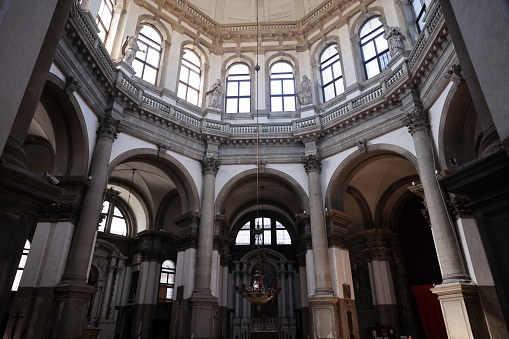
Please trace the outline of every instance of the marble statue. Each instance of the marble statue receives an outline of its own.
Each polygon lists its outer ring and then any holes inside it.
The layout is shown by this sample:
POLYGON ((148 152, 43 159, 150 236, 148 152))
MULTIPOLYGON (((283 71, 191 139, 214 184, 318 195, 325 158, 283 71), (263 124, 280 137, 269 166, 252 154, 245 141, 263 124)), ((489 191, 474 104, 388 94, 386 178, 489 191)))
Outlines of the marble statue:
POLYGON ((388 42, 389 49, 391 56, 392 57, 393 57, 398 53, 403 52, 404 49, 403 42, 406 38, 401 32, 399 28, 397 27, 392 27, 385 25, 384 26, 384 37, 388 42))
POLYGON ((217 79, 215 83, 212 85, 212 89, 206 92, 205 94, 206 96, 210 95, 211 97, 209 101, 209 106, 207 107, 219 109, 221 105, 222 99, 224 93, 224 89, 222 85, 221 84, 221 80, 217 79))
POLYGON ((312 87, 310 79, 305 75, 301 78, 303 79, 300 86, 301 87, 299 91, 297 93, 297 97, 300 105, 307 105, 312 104, 312 87))
POLYGON ((135 35, 131 37, 127 36, 124 43, 122 47, 122 51, 123 59, 126 63, 132 66, 132 63, 134 59, 137 52, 140 51, 141 53, 145 53, 145 51, 141 51, 137 42, 138 38, 138 34, 135 34, 135 35))

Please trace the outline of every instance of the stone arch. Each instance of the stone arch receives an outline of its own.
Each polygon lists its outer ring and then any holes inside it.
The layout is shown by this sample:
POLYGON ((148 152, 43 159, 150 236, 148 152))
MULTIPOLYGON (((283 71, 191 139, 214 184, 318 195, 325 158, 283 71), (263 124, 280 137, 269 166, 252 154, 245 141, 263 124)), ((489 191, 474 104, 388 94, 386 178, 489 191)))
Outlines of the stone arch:
POLYGON ((463 82, 459 86, 455 85, 451 87, 447 95, 441 114, 438 137, 439 160, 442 168, 451 168, 452 166, 449 160, 455 158, 457 165, 461 165, 480 156, 481 148, 482 130, 467 84, 463 82), (475 139, 468 140, 469 137, 474 137, 475 139))
MULTIPOLYGON (((85 120, 79 104, 73 94, 67 94, 64 90, 67 84, 55 75, 50 73, 47 80, 40 99, 41 105, 45 108, 49 121, 47 127, 52 129, 52 137, 55 140, 47 140, 54 149, 55 156, 53 170, 52 174, 57 176, 66 175, 84 176, 88 173, 89 151, 89 142, 85 120)), ((36 140, 28 134, 27 139, 29 143, 36 140)), ((44 140, 50 136, 43 136, 44 140)), ((32 122, 35 123, 36 116, 32 122)))
POLYGON ((180 194, 180 196, 182 207, 182 213, 199 210, 200 204, 198 190, 192 176, 183 164, 169 154, 164 154, 164 156, 160 157, 157 150, 151 149, 133 149, 121 154, 111 161, 108 168, 108 175, 110 175, 117 166, 127 161, 148 161, 155 166, 159 166, 168 176, 172 180, 180 194))
POLYGON ((329 181, 326 192, 325 199, 325 206, 330 209, 343 210, 344 202, 344 197, 350 181, 359 169, 359 165, 373 157, 379 155, 392 155, 399 156, 409 161, 418 172, 418 166, 416 157, 409 151, 399 146, 388 144, 376 144, 374 145, 369 145, 369 152, 363 154, 362 155, 358 149, 344 159, 334 172, 329 181))
POLYGON ((144 14, 139 16, 137 22, 136 31, 134 32, 138 33, 141 29, 141 25, 146 24, 148 24, 154 26, 161 35, 162 39, 163 42, 168 41, 166 42, 171 42, 171 35, 170 31, 160 20, 156 20, 154 16, 152 15, 144 14))

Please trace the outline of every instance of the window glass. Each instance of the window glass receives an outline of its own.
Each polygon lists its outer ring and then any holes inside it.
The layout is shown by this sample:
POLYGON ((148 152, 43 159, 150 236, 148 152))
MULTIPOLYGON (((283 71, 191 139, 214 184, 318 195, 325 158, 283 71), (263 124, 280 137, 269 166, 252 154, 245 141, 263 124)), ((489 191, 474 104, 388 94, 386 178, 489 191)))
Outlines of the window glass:
POLYGON ((149 25, 143 25, 139 33, 137 42, 140 50, 136 52, 135 58, 133 61, 132 65, 138 77, 154 85, 156 84, 162 48, 161 47, 162 38, 158 31, 153 27, 149 25))
POLYGON ((174 294, 175 272, 175 263, 171 260, 165 260, 162 264, 161 269, 159 290, 158 301, 161 302, 172 302, 174 294))
POLYGON ((322 53, 320 57, 320 68, 322 83, 322 89, 324 101, 327 101, 331 99, 344 92, 343 87, 339 85, 335 86, 334 83, 339 83, 343 84, 342 74, 339 53, 337 49, 337 45, 332 44, 328 46, 322 53))
POLYGON ((423 20, 426 12, 426 8, 424 0, 410 0, 410 4, 411 3, 415 21, 419 33, 421 32, 425 24, 423 20))
POLYGON ((199 91, 201 80, 201 61, 197 54, 193 51, 189 49, 184 49, 180 72, 178 89, 177 93, 178 97, 183 99, 192 104, 198 105, 199 91))
POLYGON ((359 31, 361 52, 364 67, 367 79, 368 79, 378 74, 387 68, 387 65, 390 59, 390 55, 387 42, 383 37, 384 33, 384 29, 379 17, 373 17, 364 24, 359 31))
POLYGON ((237 234, 235 242, 236 245, 250 245, 254 239, 256 245, 261 245, 261 236, 255 238, 254 232, 257 227, 263 229, 263 237, 264 245, 287 245, 291 244, 291 238, 289 233, 286 229, 284 225, 272 218, 262 217, 264 218, 256 218, 249 221, 241 228, 237 234))
POLYGON ((101 0, 97 17, 96 18, 96 22, 99 31, 98 34, 103 44, 105 43, 109 32, 112 20, 113 12, 113 4, 112 0, 101 0))
POLYGON ((227 80, 226 105, 226 113, 245 113, 250 112, 251 88, 251 81, 249 72, 249 68, 246 64, 240 63, 236 63, 229 67, 228 71, 227 80))
POLYGON ((117 205, 118 201, 113 200, 111 201, 103 201, 103 207, 101 213, 103 217, 99 225, 98 230, 100 232, 108 233, 123 236, 127 236, 127 222, 124 213, 117 205))
POLYGON ((275 63, 271 66, 270 85, 271 107, 271 111, 275 112, 282 111, 296 111, 295 80, 293 72, 293 67, 288 62, 280 61, 275 63))
POLYGON ((11 291, 17 291, 20 283, 24 268, 25 267, 28 256, 30 249, 31 244, 29 240, 26 240, 22 254, 15 277, 13 284, 11 288, 11 291))

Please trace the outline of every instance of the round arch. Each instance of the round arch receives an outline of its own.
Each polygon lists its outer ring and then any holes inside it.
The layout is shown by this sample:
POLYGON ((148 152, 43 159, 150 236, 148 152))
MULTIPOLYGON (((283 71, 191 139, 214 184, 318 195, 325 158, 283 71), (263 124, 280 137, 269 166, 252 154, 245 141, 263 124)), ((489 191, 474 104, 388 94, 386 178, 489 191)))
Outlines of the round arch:
POLYGON ((158 151, 153 149, 134 149, 123 153, 118 156, 109 164, 108 171, 108 176, 110 176, 114 169, 121 164, 130 161, 135 161, 146 162, 161 169, 172 180, 180 194, 180 196, 182 207, 182 213, 198 210, 200 205, 198 190, 194 181, 191 175, 185 167, 175 158, 167 154, 162 157, 158 155, 158 151))
POLYGON ((344 198, 350 182, 355 175, 360 169, 360 165, 377 156, 386 155, 399 156, 409 161, 418 173, 418 166, 416 157, 412 153, 405 149, 395 145, 387 144, 377 144, 373 145, 369 145, 369 152, 363 154, 362 155, 358 149, 344 159, 334 172, 329 181, 326 192, 325 199, 325 207, 332 209, 342 210, 344 205, 344 198))

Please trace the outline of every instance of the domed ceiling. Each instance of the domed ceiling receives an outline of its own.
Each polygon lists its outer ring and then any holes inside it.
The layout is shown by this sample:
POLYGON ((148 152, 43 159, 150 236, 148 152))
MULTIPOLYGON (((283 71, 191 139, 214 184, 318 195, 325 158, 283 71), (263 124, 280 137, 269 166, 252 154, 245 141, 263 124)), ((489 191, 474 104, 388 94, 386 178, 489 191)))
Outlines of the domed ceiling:
MULTIPOLYGON (((222 24, 256 22, 256 0, 186 0, 191 4, 215 21, 222 24)), ((259 8, 259 22, 278 21, 292 21, 299 20, 323 2, 320 0, 258 0, 259 8)))

